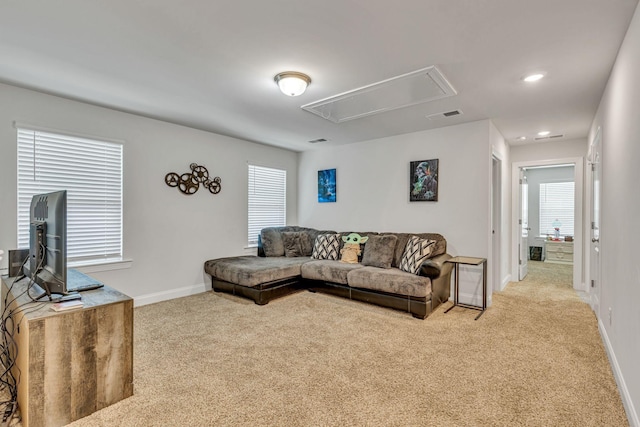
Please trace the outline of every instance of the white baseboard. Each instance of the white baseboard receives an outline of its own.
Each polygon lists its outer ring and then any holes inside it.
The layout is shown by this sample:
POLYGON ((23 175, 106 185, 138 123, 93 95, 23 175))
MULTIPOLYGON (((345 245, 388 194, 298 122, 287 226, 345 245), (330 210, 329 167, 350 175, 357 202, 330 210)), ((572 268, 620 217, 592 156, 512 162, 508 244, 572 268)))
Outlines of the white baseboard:
POLYGON ((576 287, 573 288, 577 291, 587 292, 587 288, 585 283, 583 282, 582 282, 576 287))
POLYGON ((503 280, 501 284, 500 291, 503 291, 511 280, 511 274, 507 274, 507 275, 503 280))
POLYGON ((134 297, 134 307, 138 307, 167 300, 173 299, 205 292, 207 288, 205 283, 201 283, 196 285, 185 287, 164 291, 134 297))
POLYGON ((638 414, 634 406, 623 376, 619 366, 605 328, 601 320, 598 320, 598 326, 614 375, 628 419, 630 427, 640 427, 640 421, 638 417, 638 414))

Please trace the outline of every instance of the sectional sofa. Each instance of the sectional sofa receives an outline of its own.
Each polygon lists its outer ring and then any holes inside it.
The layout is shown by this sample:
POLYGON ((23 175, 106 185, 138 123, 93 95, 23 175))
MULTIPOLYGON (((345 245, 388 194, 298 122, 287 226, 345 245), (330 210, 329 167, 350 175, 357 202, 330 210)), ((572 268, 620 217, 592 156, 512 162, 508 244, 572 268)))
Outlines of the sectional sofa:
POLYGON ((362 247, 359 263, 344 263, 339 261, 342 242, 337 246, 335 240, 350 233, 319 230, 294 226, 264 228, 260 234, 257 255, 229 257, 205 261, 205 272, 211 276, 213 291, 226 292, 252 299, 256 304, 263 305, 276 298, 302 290, 326 293, 408 312, 417 318, 424 319, 440 304, 448 299, 450 294, 450 280, 452 265, 446 262, 451 256, 446 253, 446 240, 441 234, 425 233, 358 232, 362 236, 367 236, 368 240, 362 247))

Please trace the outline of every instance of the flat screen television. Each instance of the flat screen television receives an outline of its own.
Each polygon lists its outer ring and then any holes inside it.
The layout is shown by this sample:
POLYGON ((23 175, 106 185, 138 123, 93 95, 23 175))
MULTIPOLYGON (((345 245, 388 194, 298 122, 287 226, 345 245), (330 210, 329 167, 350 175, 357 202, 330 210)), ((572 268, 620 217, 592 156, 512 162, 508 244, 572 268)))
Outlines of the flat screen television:
POLYGON ((29 258, 23 268, 25 275, 31 278, 46 293, 39 296, 55 294, 67 294, 67 191, 63 190, 50 193, 33 196, 30 207, 30 239, 29 258))
POLYGON ((43 290, 35 299, 39 299, 47 295, 52 302, 67 294, 101 288, 104 284, 89 276, 74 269, 67 269, 67 190, 53 192, 33 196, 30 206, 30 239, 29 256, 23 267, 23 273, 32 280, 32 282, 43 290), (53 294, 59 294, 54 299, 53 294))

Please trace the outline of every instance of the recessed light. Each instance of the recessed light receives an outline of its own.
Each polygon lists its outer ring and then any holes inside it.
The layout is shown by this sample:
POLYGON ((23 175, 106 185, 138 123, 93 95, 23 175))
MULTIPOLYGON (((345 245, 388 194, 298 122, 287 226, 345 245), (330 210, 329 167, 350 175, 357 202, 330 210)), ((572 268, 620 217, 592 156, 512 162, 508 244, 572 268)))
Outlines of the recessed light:
POLYGON ((550 131, 542 131, 537 133, 538 136, 546 136, 550 134, 550 131))
POLYGON ((515 139, 518 141, 523 141, 527 139, 527 137, 525 136, 520 136, 515 139))
POLYGON ((526 82, 535 82, 540 80, 546 76, 542 73, 534 73, 536 74, 531 74, 524 77, 523 80, 526 82))

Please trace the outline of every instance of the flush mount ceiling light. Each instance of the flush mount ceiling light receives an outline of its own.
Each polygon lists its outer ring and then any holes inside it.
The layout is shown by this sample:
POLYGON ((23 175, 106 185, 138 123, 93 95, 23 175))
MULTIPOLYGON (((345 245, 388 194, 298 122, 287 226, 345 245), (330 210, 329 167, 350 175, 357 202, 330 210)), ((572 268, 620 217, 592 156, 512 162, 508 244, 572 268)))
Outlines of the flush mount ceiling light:
POLYGON ((540 133, 539 131, 537 135, 542 137, 543 136, 548 136, 550 133, 550 131, 541 131, 540 133))
POLYGON ((307 86, 312 82, 308 75, 298 72, 288 71, 286 72, 281 72, 274 77, 274 81, 276 82, 283 93, 288 96, 298 96, 305 92, 307 86))
POLYGON ((525 136, 520 136, 515 139, 518 141, 523 141, 527 139, 527 137, 525 136))
POLYGON ((526 76, 522 78, 523 81, 528 82, 536 82, 540 80, 545 77, 545 74, 543 73, 535 73, 526 76))

